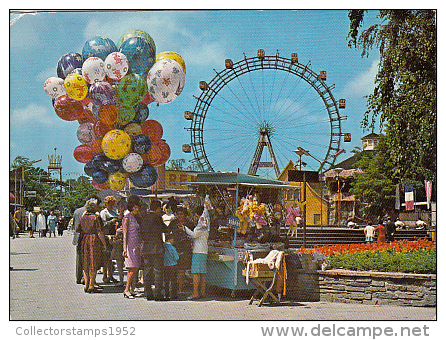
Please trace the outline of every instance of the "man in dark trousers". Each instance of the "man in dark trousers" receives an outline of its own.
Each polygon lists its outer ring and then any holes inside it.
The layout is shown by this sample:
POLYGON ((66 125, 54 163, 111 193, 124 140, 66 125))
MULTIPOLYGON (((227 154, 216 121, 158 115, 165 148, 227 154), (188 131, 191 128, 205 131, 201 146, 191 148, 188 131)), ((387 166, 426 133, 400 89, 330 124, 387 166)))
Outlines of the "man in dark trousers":
POLYGON ((140 227, 140 236, 142 245, 141 250, 141 256, 143 260, 143 271, 144 289, 147 300, 163 301, 165 298, 163 294, 163 276, 164 254, 163 233, 167 233, 167 228, 163 222, 162 217, 162 206, 160 200, 153 200, 150 205, 150 212, 147 214, 147 206, 144 202, 141 206, 137 219, 140 227), (152 290, 152 284, 155 284, 155 291, 152 290))

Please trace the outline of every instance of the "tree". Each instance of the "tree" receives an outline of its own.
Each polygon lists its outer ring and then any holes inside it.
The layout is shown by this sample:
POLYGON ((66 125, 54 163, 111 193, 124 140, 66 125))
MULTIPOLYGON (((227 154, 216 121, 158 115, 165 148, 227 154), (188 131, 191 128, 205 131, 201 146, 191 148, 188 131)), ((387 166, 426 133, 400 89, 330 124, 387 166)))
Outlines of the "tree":
POLYGON ((367 55, 370 50, 375 47, 379 48, 380 54, 379 68, 375 81, 375 89, 368 97, 368 107, 362 122, 363 129, 374 129, 379 122, 380 131, 385 132, 384 140, 388 148, 386 153, 390 167, 389 177, 395 183, 421 183, 426 179, 435 182, 437 169, 436 158, 437 153, 436 126, 436 12, 432 10, 380 10, 378 16, 381 21, 359 32, 363 22, 365 10, 353 10, 349 12, 350 21, 349 47, 362 48, 362 56, 367 55))
POLYGON ((183 170, 186 160, 184 159, 173 159, 168 161, 168 166, 166 166, 166 170, 183 170))

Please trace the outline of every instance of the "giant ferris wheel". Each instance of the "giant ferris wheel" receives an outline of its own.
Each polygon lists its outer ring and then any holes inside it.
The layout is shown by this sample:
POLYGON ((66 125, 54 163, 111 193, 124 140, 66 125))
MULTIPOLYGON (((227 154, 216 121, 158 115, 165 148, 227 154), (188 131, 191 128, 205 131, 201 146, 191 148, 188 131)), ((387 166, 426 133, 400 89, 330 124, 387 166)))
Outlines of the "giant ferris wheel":
POLYGON ((278 51, 275 55, 266 56, 264 50, 258 50, 257 56, 244 58, 235 63, 230 59, 225 59, 225 69, 218 71, 210 82, 201 81, 199 85, 202 92, 199 97, 194 96, 196 103, 194 110, 185 112, 185 118, 190 121, 190 144, 183 145, 183 151, 193 153, 192 161, 200 171, 237 171, 249 174, 277 178, 280 172, 295 156, 292 151, 300 147, 310 152, 313 157, 304 160, 308 170, 325 171, 334 165, 336 158, 341 150, 341 138, 349 142, 350 134, 342 133, 341 122, 347 116, 340 116, 339 109, 345 108, 345 98, 336 101, 332 93, 334 85, 326 85, 327 71, 314 72, 311 68, 311 62, 300 64, 296 53, 292 54, 290 59, 280 56, 278 51))

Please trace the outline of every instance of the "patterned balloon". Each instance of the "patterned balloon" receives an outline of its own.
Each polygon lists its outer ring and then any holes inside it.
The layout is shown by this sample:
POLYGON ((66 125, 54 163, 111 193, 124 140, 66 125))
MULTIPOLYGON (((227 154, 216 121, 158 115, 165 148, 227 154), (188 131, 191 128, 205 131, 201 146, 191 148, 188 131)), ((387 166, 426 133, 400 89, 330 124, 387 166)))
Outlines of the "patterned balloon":
POLYGON ((97 170, 93 165, 92 162, 87 162, 89 163, 86 163, 84 167, 84 171, 87 175, 91 177, 93 173, 93 172, 97 170))
POLYGON ((140 154, 136 153, 129 153, 129 154, 125 156, 122 162, 122 163, 124 170, 130 173, 136 172, 140 170, 142 168, 143 164, 143 160, 140 154))
POLYGON ((150 149, 152 144, 150 138, 143 134, 139 134, 141 135, 137 135, 132 138, 132 147, 133 151, 139 154, 143 154, 147 153, 150 149))
POLYGON ((156 50, 155 43, 150 35, 142 30, 138 29, 131 29, 124 33, 119 40, 117 46, 119 48, 121 48, 121 45, 127 40, 133 37, 142 37, 149 41, 152 46, 153 46, 154 50, 156 50))
POLYGON ((158 175, 156 169, 152 166, 148 164, 145 164, 139 171, 132 173, 130 173, 129 177, 131 181, 136 187, 145 188, 152 186, 157 180, 158 179, 158 175))
POLYGON ((147 77, 148 90, 152 98, 158 103, 168 103, 177 98, 184 88, 185 78, 185 74, 183 68, 177 61, 170 59, 163 59, 155 63, 155 64, 151 69, 147 77))
POLYGON ((61 78, 54 77, 50 77, 45 81, 44 86, 44 90, 47 95, 54 99, 56 99, 60 96, 62 95, 66 95, 66 91, 64 85, 64 80, 61 78))
POLYGON ((146 93, 147 91, 147 85, 142 76, 132 73, 133 74, 128 74, 122 78, 117 87, 118 101, 123 106, 132 107, 139 103, 146 93))
POLYGON ((149 114, 149 110, 147 106, 141 102, 135 106, 136 113, 134 119, 135 122, 140 123, 144 121, 148 118, 149 114))
POLYGON ((126 178, 123 174, 119 172, 115 172, 115 173, 109 175, 108 180, 108 182, 110 189, 118 191, 124 189, 126 182, 126 178))
POLYGON ((107 159, 101 164, 100 169, 105 171, 108 173, 115 173, 119 171, 121 161, 119 160, 115 160, 107 159))
POLYGON ((92 157, 91 163, 95 170, 102 170, 102 166, 105 161, 109 160, 109 158, 103 154, 99 154, 92 157))
POLYGON ((118 111, 118 122, 119 124, 124 125, 132 121, 134 118, 136 114, 136 112, 134 108, 132 107, 123 106, 119 106, 117 107, 118 111))
POLYGON ((85 122, 87 123, 82 123, 78 128, 76 134, 79 141, 83 144, 90 143, 95 140, 96 136, 95 138, 94 129, 93 131, 94 124, 89 122, 85 122))
POLYGON ((151 45, 150 41, 143 37, 133 37, 126 40, 121 46, 119 51, 124 54, 127 58, 129 64, 130 72, 143 75, 146 75, 155 62, 155 47, 151 45))
POLYGON ((106 75, 113 81, 118 81, 122 79, 127 73, 129 69, 129 64, 127 58, 123 53, 119 52, 113 52, 107 56, 104 62, 105 64, 106 75))
POLYGON ((89 92, 89 96, 93 101, 95 105, 101 106, 116 105, 116 95, 117 97, 116 91, 110 83, 105 81, 100 81, 93 83, 90 87, 89 92))
POLYGON ((121 159, 126 156, 129 152, 131 148, 131 140, 128 134, 120 129, 115 129, 108 132, 107 133, 102 140, 102 148, 105 155, 111 159, 118 160, 116 159, 121 159))
POLYGON ((82 68, 82 72, 83 76, 88 83, 92 84, 96 82, 103 81, 105 80, 106 74, 103 60, 97 57, 91 57, 86 60, 83 64, 82 68))
POLYGON ((154 142, 162 138, 163 134, 163 130, 162 126, 158 121, 154 120, 147 120, 143 122, 140 124, 142 133, 150 137, 153 143, 154 142))
POLYGON ((82 51, 82 57, 84 62, 91 57, 97 57, 103 60, 105 60, 108 55, 113 52, 117 52, 118 50, 115 44, 111 39, 103 37, 97 36, 88 40, 85 44, 82 51))
POLYGON ((107 125, 100 121, 97 121, 94 125, 94 131, 96 136, 100 138, 101 138, 112 129, 109 125, 107 125))
POLYGON ((73 53, 69 53, 65 54, 59 59, 57 67, 57 73, 58 77, 64 79, 70 74, 74 72, 74 70, 78 68, 82 68, 82 57, 80 54, 72 52, 73 53))
POLYGON ((74 100, 67 95, 62 95, 55 100, 54 107, 56 114, 62 119, 67 121, 71 121, 79 119, 83 116, 84 109, 81 102, 74 100))
POLYGON ((72 73, 65 78, 64 85, 66 92, 72 99, 80 101, 84 99, 87 96, 88 92, 88 85, 86 81, 83 77, 83 76, 73 73, 72 73))
POLYGON ((182 57, 178 53, 170 51, 164 51, 166 52, 162 52, 156 55, 156 61, 158 61, 164 59, 172 59, 178 62, 182 67, 184 71, 185 74, 186 72, 186 66, 184 61, 182 57))
POLYGON ((125 132, 132 138, 137 135, 139 135, 143 132, 141 132, 141 128, 139 124, 135 123, 131 123, 127 125, 126 125, 124 129, 125 132))

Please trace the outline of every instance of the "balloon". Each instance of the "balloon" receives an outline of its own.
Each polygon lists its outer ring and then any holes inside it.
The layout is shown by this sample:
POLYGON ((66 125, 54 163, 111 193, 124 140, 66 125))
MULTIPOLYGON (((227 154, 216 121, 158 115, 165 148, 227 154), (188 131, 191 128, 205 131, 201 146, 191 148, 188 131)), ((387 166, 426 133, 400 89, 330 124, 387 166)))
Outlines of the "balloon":
POLYGON ((66 95, 66 91, 64 85, 64 80, 61 78, 54 77, 50 77, 45 81, 44 86, 44 90, 47 95, 54 99, 56 99, 60 96, 62 95, 66 95))
POLYGON ((97 111, 98 117, 101 122, 106 125, 111 125, 115 124, 118 118, 118 111, 115 105, 108 105, 106 106, 100 106, 97 111))
MULTIPOLYGON (((169 159, 171 152, 169 145, 164 141, 166 140, 158 140, 155 145, 152 145, 152 148, 156 148, 157 150, 157 154, 156 154, 151 158, 149 163, 154 166, 158 166, 164 164, 169 159)), ((150 150, 149 153, 147 154, 150 154, 150 150)))
POLYGON ((105 81, 99 81, 94 83, 90 87, 89 92, 89 96, 93 101, 95 105, 101 106, 116 105, 116 91, 111 84, 105 81))
POLYGON ((76 69, 82 68, 82 57, 80 54, 76 53, 67 53, 62 56, 59 60, 57 66, 57 73, 58 77, 64 79, 76 69))
POLYGON ((128 123, 133 120, 136 114, 136 112, 134 108, 132 107, 122 106, 118 106, 117 111, 118 109, 118 123, 124 125, 128 123))
POLYGON ((76 134, 79 141, 83 144, 89 143, 95 140, 95 136, 93 126, 95 125, 92 123, 88 122, 86 123, 82 123, 78 128, 76 134))
POLYGON ((129 174, 129 177, 132 183, 137 187, 145 188, 151 186, 157 181, 158 175, 155 168, 149 164, 145 164, 139 171, 132 173, 129 174))
POLYGON ((75 148, 73 154, 74 157, 78 162, 85 163, 91 162, 93 155, 91 151, 91 147, 87 145, 83 144, 84 145, 80 145, 75 148))
POLYGON ((100 190, 106 190, 110 189, 108 182, 109 181, 107 181, 103 183, 96 183, 93 179, 92 184, 92 185, 95 189, 100 190))
POLYGON ((127 58, 123 53, 119 52, 113 52, 107 56, 104 62, 105 64, 105 68, 107 77, 114 81, 118 81, 122 79, 127 73, 129 68, 129 64, 127 58))
POLYGON ((68 121, 72 121, 82 117, 84 109, 81 103, 71 98, 67 95, 62 95, 55 100, 54 107, 56 114, 62 119, 68 121))
POLYGON ((126 31, 121 37, 118 42, 117 47, 120 48, 123 43, 124 42, 130 38, 135 37, 142 37, 149 41, 151 45, 152 45, 154 50, 156 49, 155 44, 151 36, 147 33, 139 29, 133 29, 126 31))
POLYGON ((142 76, 131 73, 133 74, 128 74, 122 78, 117 87, 118 101, 123 106, 132 107, 139 103, 144 96, 147 91, 147 85, 142 76))
POLYGON ((185 74, 186 72, 186 67, 185 63, 183 59, 178 53, 170 51, 166 51, 164 52, 158 53, 156 56, 156 61, 158 61, 164 59, 171 59, 177 61, 182 67, 184 71, 185 74))
POLYGON ((125 126, 124 131, 129 135, 132 140, 134 136, 142 134, 140 125, 136 123, 129 123, 129 124, 125 126))
POLYGON ((161 125, 158 121, 154 120, 147 120, 141 123, 141 130, 143 134, 149 136, 152 141, 153 142, 154 142, 162 138, 163 134, 163 129, 161 125))
POLYGON ((93 173, 96 169, 93 165, 91 161, 87 163, 86 163, 84 167, 84 171, 87 175, 91 177, 93 173))
POLYGON ((107 160, 103 162, 100 168, 100 169, 105 171, 108 173, 115 173, 119 171, 121 162, 119 160, 115 160, 107 159, 107 160))
POLYGON ((100 138, 104 137, 106 133, 108 133, 112 128, 108 125, 105 124, 100 121, 97 121, 94 125, 94 131, 96 136, 100 138))
POLYGON ((123 174, 119 172, 115 172, 115 173, 109 175, 108 182, 110 189, 118 191, 124 189, 126 182, 126 178, 123 174))
POLYGON ((87 122, 95 124, 97 120, 97 118, 90 110, 84 109, 84 110, 78 119, 79 124, 87 123, 87 122))
POLYGON ((83 63, 82 70, 82 74, 86 81, 90 84, 92 84, 99 81, 104 81, 106 76, 106 74, 103 60, 97 57, 90 57, 83 63))
POLYGON ((108 173, 102 170, 95 170, 92 174, 92 176, 91 176, 96 183, 101 184, 107 181, 108 179, 108 173))
POLYGON ((99 154, 103 152, 101 144, 102 143, 102 139, 97 139, 95 140, 89 144, 89 145, 91 149, 92 154, 95 155, 99 154))
POLYGON ((161 150, 159 146, 155 143, 152 143, 151 149, 146 153, 141 155, 145 164, 157 164, 161 158, 161 150))
POLYGON ((64 86, 67 94, 73 99, 80 101, 84 99, 87 96, 88 92, 88 85, 86 81, 83 77, 83 76, 73 73, 65 77, 64 86))
POLYGON ((91 161, 92 165, 93 166, 95 170, 102 170, 101 168, 104 162, 110 159, 103 154, 98 154, 94 156, 91 161))
POLYGON ((131 140, 128 134, 120 129, 115 129, 108 132, 104 137, 102 141, 102 148, 105 155, 111 159, 117 160, 122 158, 129 153, 131 146, 131 140))
POLYGON ((103 37, 97 36, 88 40, 85 44, 82 50, 82 57, 84 61, 91 57, 97 57, 103 60, 105 60, 108 55, 113 52, 117 52, 118 50, 115 44, 111 39, 103 37))
POLYGON ((150 70, 147 79, 148 90, 152 98, 158 103, 169 103, 178 97, 184 88, 185 80, 185 73, 181 66, 177 61, 170 59, 163 59, 156 62, 154 66, 150 70))
POLYGON ((149 110, 146 104, 144 104, 141 102, 135 106, 135 108, 136 113, 133 120, 138 123, 140 123, 144 121, 148 118, 149 114, 149 110))
POLYGON ((131 37, 122 43, 119 51, 124 54, 127 58, 130 70, 130 72, 143 75, 146 75, 155 62, 155 48, 147 38, 141 37, 131 37))
POLYGON ((152 143, 149 137, 143 134, 135 135, 132 139, 132 147, 133 151, 139 154, 143 154, 147 153, 150 149, 152 143))
POLYGON ((124 157, 122 161, 122 165, 125 171, 131 173, 139 171, 142 167, 144 162, 143 163, 143 159, 140 154, 136 153, 130 153, 124 157))

